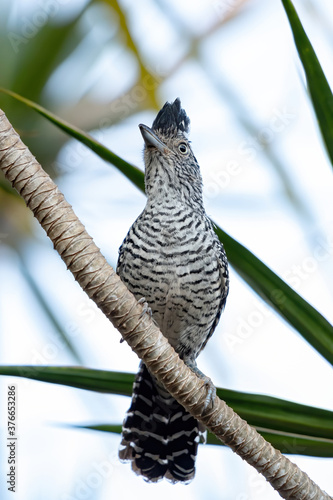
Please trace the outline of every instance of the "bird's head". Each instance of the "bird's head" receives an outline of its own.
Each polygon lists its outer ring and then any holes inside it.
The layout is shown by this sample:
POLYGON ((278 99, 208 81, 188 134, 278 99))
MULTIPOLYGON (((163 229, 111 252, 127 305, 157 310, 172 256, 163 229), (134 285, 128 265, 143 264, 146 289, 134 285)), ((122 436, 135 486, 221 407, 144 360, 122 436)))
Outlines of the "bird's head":
POLYGON ((190 121, 184 109, 182 109, 180 99, 178 98, 172 103, 166 102, 156 117, 151 128, 140 123, 139 127, 145 143, 144 153, 145 167, 145 178, 146 190, 148 197, 176 197, 189 204, 202 204, 202 180, 198 163, 193 153, 187 135, 190 121))

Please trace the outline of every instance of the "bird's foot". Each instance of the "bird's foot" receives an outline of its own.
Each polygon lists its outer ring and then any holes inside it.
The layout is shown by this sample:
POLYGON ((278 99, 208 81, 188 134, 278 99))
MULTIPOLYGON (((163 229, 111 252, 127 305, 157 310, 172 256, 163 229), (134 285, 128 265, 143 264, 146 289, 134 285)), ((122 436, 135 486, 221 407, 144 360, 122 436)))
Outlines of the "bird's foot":
POLYGON ((152 317, 152 311, 147 302, 145 298, 146 297, 141 297, 138 301, 138 303, 143 305, 143 307, 142 311, 140 315, 140 319, 146 314, 148 314, 151 319, 152 317))
MULTIPOLYGON (((143 305, 143 308, 141 313, 140 314, 140 319, 147 313, 150 318, 152 318, 152 311, 147 302, 145 298, 146 297, 141 297, 138 301, 138 303, 143 305)), ((120 339, 120 343, 124 342, 124 338, 120 339)))
POLYGON ((191 361, 186 363, 197 376, 204 381, 204 384, 206 388, 207 392, 206 398, 205 399, 204 412, 209 409, 213 407, 214 401, 216 394, 216 388, 213 383, 211 379, 202 372, 197 366, 195 361, 191 361))

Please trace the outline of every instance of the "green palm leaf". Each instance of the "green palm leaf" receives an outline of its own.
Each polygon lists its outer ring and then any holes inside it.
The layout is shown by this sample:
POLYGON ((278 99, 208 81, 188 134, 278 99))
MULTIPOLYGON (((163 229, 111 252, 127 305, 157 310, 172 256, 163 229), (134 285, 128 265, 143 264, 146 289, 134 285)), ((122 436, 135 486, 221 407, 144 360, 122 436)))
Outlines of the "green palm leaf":
MULTIPOLYGON (((224 244, 230 263, 255 292, 260 296, 271 306, 292 326, 326 359, 333 365, 333 327, 322 315, 298 294, 252 253, 215 224, 215 230, 219 238, 224 244)), ((83 143, 101 157, 116 167, 140 189, 144 190, 144 173, 133 165, 125 161, 86 133, 72 126, 33 102, 5 89, 0 89, 15 98, 26 104, 45 117, 68 134, 83 143)))
POLYGON ((315 52, 304 30, 293 4, 290 0, 282 0, 283 5, 287 15, 293 34, 297 50, 303 66, 306 75, 308 87, 323 139, 327 149, 328 154, 333 165, 333 95, 315 52))
POLYGON ((319 352, 333 365, 333 326, 314 308, 252 253, 246 248, 217 226, 215 226, 215 231, 220 239, 224 244, 230 262, 243 279, 292 326, 319 352))
MULTIPOLYGON (((243 418, 256 428, 275 446, 285 453, 293 453, 325 457, 333 457, 333 412, 268 396, 245 393, 224 389, 217 389, 217 394, 243 418)), ((81 367, 51 366, 0 366, 0 375, 15 376, 105 393, 109 393, 127 396, 131 396, 134 379, 134 374, 95 370, 81 367)), ((102 424, 93 426, 87 426, 86 428, 111 432, 120 432, 121 425, 102 424)), ((211 433, 208 437, 208 444, 222 444, 211 433)))
POLYGON ((138 188, 144 191, 144 181, 143 172, 138 168, 122 159, 88 134, 59 118, 54 114, 46 110, 46 109, 30 100, 23 97, 16 93, 6 89, 0 88, 0 92, 3 92, 22 102, 36 111, 69 135, 78 140, 92 150, 101 158, 107 161, 118 168, 118 170, 128 177, 138 188))
MULTIPOLYGON (((285 454, 293 454, 326 458, 332 457, 333 447, 332 440, 317 438, 313 438, 306 436, 302 436, 295 434, 291 434, 268 432, 258 427, 256 427, 259 433, 276 448, 285 454)), ((122 424, 93 424, 82 426, 78 425, 74 426, 70 426, 78 429, 83 429, 121 434, 122 428, 122 424)), ((222 442, 216 438, 214 434, 207 432, 207 444, 225 446, 222 442)))

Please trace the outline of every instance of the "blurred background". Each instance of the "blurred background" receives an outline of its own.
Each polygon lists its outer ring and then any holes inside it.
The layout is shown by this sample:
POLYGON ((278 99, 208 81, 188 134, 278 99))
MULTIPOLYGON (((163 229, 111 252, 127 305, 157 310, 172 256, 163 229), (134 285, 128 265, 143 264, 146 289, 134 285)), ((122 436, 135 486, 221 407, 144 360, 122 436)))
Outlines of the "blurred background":
MULTIPOLYGON (((332 172, 320 136, 285 12, 280 0, 190 0, 95 1, 73 0, 15 0, 0 2, 0 85, 35 101, 91 134, 121 157, 143 168, 141 138, 138 123, 150 125, 163 102, 179 97, 191 120, 190 139, 203 174, 206 211, 219 225, 259 257, 329 320, 333 321, 332 294, 333 248, 332 172)), ((11 377, 0 377, 1 425, 5 425, 6 388, 9 383, 17 383, 18 403, 18 499, 79 500, 143 498, 211 499, 268 500, 281 497, 251 468, 225 447, 200 446, 196 479, 188 486, 167 484, 148 485, 117 460, 120 435, 78 430, 68 425, 120 423, 129 405, 129 398, 100 394, 11 377)), ((83 365, 92 368, 136 372, 139 361, 126 344, 119 344, 120 335, 81 291, 28 209, 6 180, 0 176, 0 364, 83 365)), ((227 307, 218 328, 199 361, 199 367, 220 387, 270 395, 333 410, 332 372, 330 365, 284 322, 231 270, 231 286, 227 307)), ((144 208, 145 198, 124 176, 28 108, 0 93, 0 107, 45 169, 52 176, 112 266, 116 266, 118 249, 131 224, 144 208)), ((293 0, 329 81, 333 81, 332 51, 333 5, 330 0, 293 0)), ((290 457, 323 488, 333 492, 332 460, 295 456, 290 457)), ((4 441, 1 437, 1 499, 11 498, 4 480, 7 467, 4 441)))

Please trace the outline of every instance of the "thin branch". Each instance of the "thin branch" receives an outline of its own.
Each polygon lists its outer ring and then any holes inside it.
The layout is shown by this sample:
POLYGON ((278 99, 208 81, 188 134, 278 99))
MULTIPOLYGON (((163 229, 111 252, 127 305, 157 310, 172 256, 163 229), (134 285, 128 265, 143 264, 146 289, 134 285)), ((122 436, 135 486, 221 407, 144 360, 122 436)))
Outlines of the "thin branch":
POLYGON ((133 350, 144 362, 152 373, 167 389, 178 402, 221 440, 265 477, 283 498, 303 500, 322 500, 332 498, 320 489, 309 477, 270 444, 221 400, 216 395, 212 408, 204 414, 206 390, 203 380, 199 379, 183 362, 147 314, 143 314, 143 306, 137 302, 105 259, 57 187, 23 143, 8 121, 4 113, 0 109, 0 166, 7 178, 21 195, 52 241, 59 254, 82 288, 118 330, 133 350))

